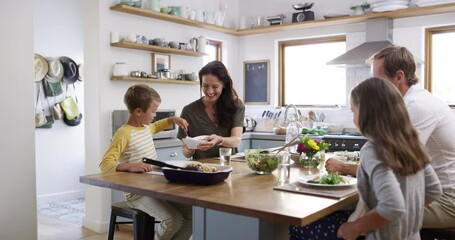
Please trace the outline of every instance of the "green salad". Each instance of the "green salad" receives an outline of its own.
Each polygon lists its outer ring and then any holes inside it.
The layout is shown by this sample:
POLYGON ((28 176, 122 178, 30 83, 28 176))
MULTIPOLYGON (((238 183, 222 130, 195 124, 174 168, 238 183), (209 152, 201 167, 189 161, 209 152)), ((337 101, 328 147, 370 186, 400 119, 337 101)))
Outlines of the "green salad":
POLYGON ((331 185, 336 185, 342 183, 346 183, 341 175, 337 173, 328 173, 330 174, 323 175, 323 176, 316 179, 310 180, 307 182, 310 183, 322 184, 331 185))
POLYGON ((277 169, 278 165, 278 157, 275 153, 271 153, 266 150, 252 149, 247 149, 249 150, 245 150, 245 156, 248 167, 257 173, 262 174, 268 174, 277 169))

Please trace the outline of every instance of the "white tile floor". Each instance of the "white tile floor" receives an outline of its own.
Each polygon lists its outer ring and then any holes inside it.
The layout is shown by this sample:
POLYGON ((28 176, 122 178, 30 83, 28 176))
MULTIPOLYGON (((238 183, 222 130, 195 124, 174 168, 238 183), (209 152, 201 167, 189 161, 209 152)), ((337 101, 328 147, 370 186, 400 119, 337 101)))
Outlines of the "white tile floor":
POLYGON ((67 201, 50 202, 38 205, 38 213, 54 218, 72 223, 79 225, 82 225, 82 218, 85 213, 85 198, 78 198, 80 199, 66 200, 67 201))

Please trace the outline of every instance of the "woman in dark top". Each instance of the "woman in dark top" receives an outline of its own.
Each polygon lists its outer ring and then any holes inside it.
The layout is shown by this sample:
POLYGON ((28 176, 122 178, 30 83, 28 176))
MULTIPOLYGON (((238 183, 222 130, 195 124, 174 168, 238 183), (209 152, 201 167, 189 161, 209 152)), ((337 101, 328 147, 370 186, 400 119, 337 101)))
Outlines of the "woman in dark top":
POLYGON ((180 128, 177 137, 181 139, 187 136, 194 137, 204 135, 208 135, 205 142, 201 143, 196 149, 189 149, 184 143, 182 150, 185 157, 189 158, 198 159, 219 156, 219 147, 227 147, 236 148, 240 145, 243 127, 243 123, 245 108, 233 87, 233 82, 228 71, 223 63, 219 61, 212 61, 202 68, 199 72, 200 86, 203 93, 203 97, 191 103, 183 108, 181 115, 182 118, 186 119, 189 125, 187 134, 180 128))

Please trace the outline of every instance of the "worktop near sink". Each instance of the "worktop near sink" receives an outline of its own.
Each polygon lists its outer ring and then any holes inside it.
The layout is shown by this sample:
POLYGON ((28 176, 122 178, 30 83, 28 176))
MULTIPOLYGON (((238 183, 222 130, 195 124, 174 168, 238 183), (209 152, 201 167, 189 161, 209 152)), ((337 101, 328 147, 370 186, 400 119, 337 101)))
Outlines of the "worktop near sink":
MULTIPOLYGON (((277 135, 273 133, 261 132, 244 132, 242 136, 242 141, 247 140, 245 141, 252 140, 265 140, 278 141, 283 143, 284 144, 285 139, 285 135, 277 135)), ((169 138, 167 139, 160 139, 154 140, 155 146, 158 149, 162 148, 175 147, 181 147, 182 145, 182 141, 177 138, 169 138)))

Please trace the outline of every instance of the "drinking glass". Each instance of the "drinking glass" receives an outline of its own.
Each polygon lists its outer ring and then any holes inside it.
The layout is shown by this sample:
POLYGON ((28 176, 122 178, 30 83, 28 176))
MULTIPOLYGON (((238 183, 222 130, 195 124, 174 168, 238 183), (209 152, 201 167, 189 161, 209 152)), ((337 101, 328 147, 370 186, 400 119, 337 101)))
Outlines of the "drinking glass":
POLYGON ((230 165, 230 161, 232 152, 232 149, 230 148, 219 148, 220 161, 220 165, 225 166, 225 165, 228 166, 230 165))
POLYGON ((290 172, 291 160, 289 155, 287 152, 283 152, 279 154, 278 155, 278 162, 279 160, 278 169, 278 182, 281 183, 289 183, 290 181, 290 172))

